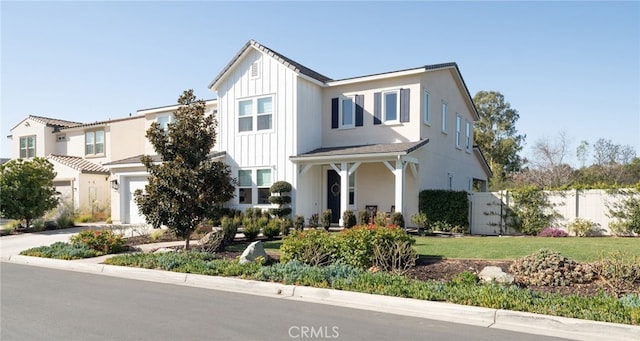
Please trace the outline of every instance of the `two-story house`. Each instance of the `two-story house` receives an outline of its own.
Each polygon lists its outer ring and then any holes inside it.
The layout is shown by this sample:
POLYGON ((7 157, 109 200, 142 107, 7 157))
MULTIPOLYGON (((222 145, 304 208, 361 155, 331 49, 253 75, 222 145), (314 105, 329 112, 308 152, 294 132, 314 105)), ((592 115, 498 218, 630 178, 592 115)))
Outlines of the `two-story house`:
POLYGON ((399 211, 408 217, 418 212, 418 193, 424 189, 444 189, 472 191, 474 183, 484 188, 491 172, 479 149, 473 146, 473 123, 479 117, 456 63, 440 64, 339 80, 334 80, 310 69, 252 40, 247 43, 208 86, 218 95, 218 117, 220 124, 217 149, 224 152, 223 161, 230 165, 239 181, 238 194, 228 205, 239 210, 252 206, 268 206, 268 188, 274 181, 287 180, 293 185, 292 204, 294 213, 308 216, 331 208, 334 222, 339 222, 342 214, 347 209, 358 211, 372 206, 382 211, 399 211))
MULTIPOLYGON (((348 209, 355 211, 370 209, 402 212, 406 218, 418 212, 418 193, 424 189, 472 190, 474 186, 485 187, 491 172, 479 149, 473 146, 473 123, 479 117, 456 63, 440 64, 339 80, 334 80, 316 72, 252 40, 246 43, 208 86, 218 99, 206 101, 206 111, 218 118, 218 140, 210 156, 228 164, 238 181, 237 195, 225 206, 242 210, 251 207, 269 208, 269 187, 276 181, 284 180, 292 184, 292 213, 305 216, 331 209, 334 223, 340 223, 342 213, 348 209)), ((77 203, 81 205, 109 193, 113 223, 144 223, 133 199, 133 191, 144 188, 148 175, 140 161, 140 155, 155 155, 153 148, 144 136, 151 123, 157 122, 166 127, 178 105, 140 110, 133 117, 86 124, 30 116, 12 130, 15 157, 49 156, 59 174, 58 184, 68 183, 77 203), (100 175, 103 183, 99 193, 84 184, 89 181, 80 176, 90 170, 100 175), (24 129, 36 123, 38 129, 24 129)))

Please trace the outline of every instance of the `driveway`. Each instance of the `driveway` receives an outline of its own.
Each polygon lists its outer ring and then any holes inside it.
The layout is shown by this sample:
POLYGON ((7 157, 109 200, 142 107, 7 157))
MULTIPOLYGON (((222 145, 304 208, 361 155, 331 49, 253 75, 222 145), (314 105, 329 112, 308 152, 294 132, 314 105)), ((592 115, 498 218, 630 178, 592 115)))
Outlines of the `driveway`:
POLYGON ((12 235, 0 237, 0 256, 3 260, 10 256, 19 254, 22 251, 33 247, 49 245, 59 241, 68 242, 71 236, 88 227, 76 227, 72 228, 46 231, 35 233, 25 233, 17 235, 12 235))

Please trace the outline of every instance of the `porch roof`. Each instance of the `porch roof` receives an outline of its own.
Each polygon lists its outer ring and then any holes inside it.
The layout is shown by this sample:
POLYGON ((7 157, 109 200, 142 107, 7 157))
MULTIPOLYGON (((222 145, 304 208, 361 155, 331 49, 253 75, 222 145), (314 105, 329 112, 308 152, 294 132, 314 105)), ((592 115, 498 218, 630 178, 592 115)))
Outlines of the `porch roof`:
POLYGON ((81 157, 62 155, 49 154, 47 157, 48 160, 52 160, 71 168, 81 173, 94 174, 108 174, 109 170, 99 165, 85 159, 81 157))
POLYGON ((407 142, 363 145, 355 146, 344 146, 319 148, 309 152, 299 155, 290 157, 290 160, 295 163, 326 162, 331 161, 364 160, 369 159, 373 160, 388 159, 397 157, 407 155, 422 147, 428 143, 430 139, 422 139, 415 142, 407 142))

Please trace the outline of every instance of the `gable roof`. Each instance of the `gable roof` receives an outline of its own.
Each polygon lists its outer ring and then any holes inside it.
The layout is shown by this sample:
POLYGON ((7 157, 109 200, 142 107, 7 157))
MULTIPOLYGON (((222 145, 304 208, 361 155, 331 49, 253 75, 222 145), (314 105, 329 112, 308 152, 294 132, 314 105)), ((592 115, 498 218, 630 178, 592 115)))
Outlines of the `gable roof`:
POLYGON ((266 54, 278 61, 295 72, 309 77, 322 83, 325 83, 332 80, 332 79, 304 66, 269 48, 251 39, 239 51, 214 79, 209 85, 209 89, 213 88, 222 80, 229 70, 233 68, 236 63, 245 55, 250 48, 253 48, 266 54))
MULTIPOLYGON (((107 166, 138 165, 142 165, 141 158, 145 155, 141 154, 138 155, 119 160, 108 162, 103 165, 107 166)), ((224 157, 226 155, 226 151, 218 151, 210 154, 207 156, 211 159, 216 159, 224 157)), ((154 154, 155 155, 150 155, 152 162, 157 163, 163 162, 160 155, 154 154)))
POLYGON ((48 154, 47 159, 55 161, 61 164, 76 170, 82 173, 101 174, 109 174, 109 170, 101 166, 91 162, 81 157, 62 155, 48 154))
POLYGON ((102 125, 124 121, 138 119, 144 119, 144 115, 136 115, 134 116, 130 116, 122 118, 112 119, 87 123, 84 123, 78 124, 74 126, 70 126, 61 128, 61 130, 69 130, 77 128, 82 128, 102 125))
POLYGON ((347 159, 357 159, 408 155, 414 151, 422 147, 428 143, 430 139, 424 139, 414 142, 387 143, 352 146, 344 146, 319 148, 309 152, 296 156, 289 157, 292 162, 302 161, 319 161, 347 159))
POLYGON ((76 126, 83 124, 80 122, 70 121, 52 118, 40 116, 33 115, 29 115, 24 119, 14 126, 11 130, 15 129, 17 127, 25 121, 29 119, 40 123, 46 125, 44 126, 52 127, 57 129, 76 126))

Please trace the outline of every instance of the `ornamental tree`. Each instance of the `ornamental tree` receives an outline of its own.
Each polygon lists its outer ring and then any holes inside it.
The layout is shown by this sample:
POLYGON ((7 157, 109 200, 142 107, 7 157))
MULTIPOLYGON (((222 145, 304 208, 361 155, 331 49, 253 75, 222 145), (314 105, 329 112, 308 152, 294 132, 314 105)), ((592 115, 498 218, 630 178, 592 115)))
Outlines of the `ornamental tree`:
POLYGON ((56 175, 52 165, 48 160, 38 157, 34 157, 30 162, 22 159, 14 159, 0 166, 0 213, 6 218, 25 220, 26 227, 30 226, 32 220, 41 217, 48 211, 56 207, 59 201, 53 182, 56 175))
POLYGON ((145 216, 146 222, 156 227, 165 225, 177 235, 185 240, 185 249, 189 249, 189 239, 196 227, 214 215, 219 206, 234 197, 236 181, 231 175, 230 168, 224 163, 212 160, 210 153, 216 141, 216 133, 217 121, 214 116, 205 114, 205 101, 196 99, 192 90, 187 90, 178 98, 179 107, 174 113, 174 122, 169 123, 166 130, 155 121, 148 130, 146 135, 160 158, 160 162, 154 162, 150 156, 144 155, 141 160, 150 175, 144 192, 138 189, 135 193, 135 200, 140 210, 145 216))

